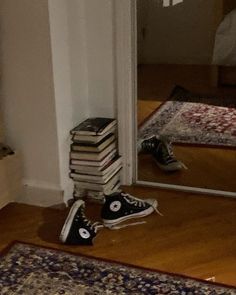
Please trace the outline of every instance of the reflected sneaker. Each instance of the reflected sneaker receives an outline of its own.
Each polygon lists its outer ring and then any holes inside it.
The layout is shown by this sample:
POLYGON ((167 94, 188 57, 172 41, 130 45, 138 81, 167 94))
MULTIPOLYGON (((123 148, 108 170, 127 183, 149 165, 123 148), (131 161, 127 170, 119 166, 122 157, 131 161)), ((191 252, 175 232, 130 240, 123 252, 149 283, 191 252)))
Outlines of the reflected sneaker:
POLYGON ((159 143, 156 148, 152 151, 152 155, 154 158, 158 167, 164 171, 168 172, 172 172, 180 170, 185 167, 182 162, 178 161, 175 157, 173 152, 171 142, 168 140, 164 138, 160 138, 159 141, 159 143))
POLYGON ((85 209, 84 201, 80 200, 77 200, 73 205, 71 208, 63 227, 60 236, 60 241, 63 243, 73 245, 92 245, 98 229, 102 227, 101 223, 97 222, 93 223, 89 220, 87 218, 84 213, 84 207, 85 209))
POLYGON ((156 137, 158 136, 151 136, 151 137, 144 140, 138 145, 138 151, 140 152, 149 153, 153 153, 158 147, 161 141, 156 137))
POLYGON ((145 222, 139 222, 121 226, 115 226, 118 224, 122 223, 122 222, 132 218, 137 218, 144 217, 151 214, 153 211, 157 211, 159 213, 157 209, 157 204, 158 206, 157 200, 153 199, 148 199, 142 200, 130 195, 123 192, 117 192, 110 195, 105 196, 105 203, 102 208, 101 215, 103 222, 104 226, 113 229, 118 229, 130 225, 134 225, 139 224, 145 222))

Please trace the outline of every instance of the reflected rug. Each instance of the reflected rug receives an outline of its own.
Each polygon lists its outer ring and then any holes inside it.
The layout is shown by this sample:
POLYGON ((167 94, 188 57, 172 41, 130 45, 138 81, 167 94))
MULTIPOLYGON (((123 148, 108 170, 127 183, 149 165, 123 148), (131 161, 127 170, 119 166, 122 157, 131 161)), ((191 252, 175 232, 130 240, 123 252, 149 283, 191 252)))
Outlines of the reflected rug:
POLYGON ((142 140, 149 137, 154 134, 167 137, 174 143, 182 144, 203 145, 221 147, 236 147, 236 108, 230 107, 226 107, 194 102, 174 101, 171 100, 164 103, 156 110, 148 118, 140 127, 138 133, 138 139, 142 140))
POLYGON ((209 294, 214 295, 222 294, 227 295, 236 295, 236 289, 232 287, 215 284, 186 277, 125 265, 84 256, 77 255, 57 250, 45 248, 38 246, 17 242, 10 247, 6 253, 0 260, 0 295, 22 294, 26 295, 30 294, 34 295, 85 294, 152 294, 180 294, 185 295, 200 294, 205 295, 209 294))

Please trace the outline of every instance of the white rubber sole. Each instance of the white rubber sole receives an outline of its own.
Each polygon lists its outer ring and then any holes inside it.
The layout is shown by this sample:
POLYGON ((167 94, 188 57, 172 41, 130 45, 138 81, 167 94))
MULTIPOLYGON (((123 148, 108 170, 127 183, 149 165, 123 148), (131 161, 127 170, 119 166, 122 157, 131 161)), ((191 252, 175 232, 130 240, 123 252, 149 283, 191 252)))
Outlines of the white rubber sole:
POLYGON ((126 216, 121 217, 113 220, 109 220, 103 219, 103 223, 105 227, 112 228, 112 226, 114 226, 124 221, 134 218, 139 218, 147 216, 153 213, 154 209, 153 207, 157 208, 157 201, 155 200, 152 206, 141 212, 133 214, 126 216))
POLYGON ((81 200, 77 200, 72 206, 67 217, 60 234, 60 236, 59 238, 62 243, 65 243, 67 239, 72 223, 74 219, 74 217, 77 211, 84 203, 85 202, 81 200))

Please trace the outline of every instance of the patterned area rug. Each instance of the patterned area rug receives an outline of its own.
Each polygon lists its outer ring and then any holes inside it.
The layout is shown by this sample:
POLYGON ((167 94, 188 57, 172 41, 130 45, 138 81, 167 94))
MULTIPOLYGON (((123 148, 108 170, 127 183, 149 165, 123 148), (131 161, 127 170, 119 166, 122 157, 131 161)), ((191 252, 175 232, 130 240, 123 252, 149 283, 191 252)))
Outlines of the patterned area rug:
POLYGON ((143 123, 139 129, 138 138, 143 139, 147 138, 154 134, 168 137, 173 143, 179 143, 199 145, 208 145, 230 147, 236 147, 236 108, 211 105, 203 103, 176 101, 168 101, 163 104, 143 123))
POLYGON ((205 295, 209 294, 214 295, 236 295, 236 289, 232 287, 224 286, 193 279, 186 277, 168 274, 156 271, 149 270, 96 259, 83 256, 79 256, 62 251, 44 248, 37 246, 20 243, 15 243, 0 261, 0 295, 7 295, 17 294, 28 295, 53 295, 66 294, 70 295, 85 294, 112 294, 116 295, 127 294, 180 294, 185 295, 200 294, 205 295))

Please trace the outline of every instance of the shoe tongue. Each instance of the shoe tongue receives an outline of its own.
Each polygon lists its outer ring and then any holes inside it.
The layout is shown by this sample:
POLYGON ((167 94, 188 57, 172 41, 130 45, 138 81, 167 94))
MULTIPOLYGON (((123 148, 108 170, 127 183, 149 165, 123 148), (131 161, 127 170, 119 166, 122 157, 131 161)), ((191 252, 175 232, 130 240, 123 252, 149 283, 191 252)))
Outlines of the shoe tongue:
POLYGON ((104 194, 104 197, 107 202, 111 197, 114 197, 120 195, 120 193, 116 192, 113 193, 109 195, 104 194))
POLYGON ((164 141, 163 141, 161 145, 162 152, 167 155, 170 156, 172 156, 172 150, 170 142, 164 141))
POLYGON ((127 195, 123 195, 126 200, 131 204, 135 205, 135 206, 139 205, 137 206, 141 205, 144 206, 145 203, 140 199, 132 197, 131 195, 125 194, 127 195))
POLYGON ((142 221, 138 222, 139 221, 131 223, 130 223, 118 225, 114 225, 108 226, 111 230, 116 230, 127 227, 132 226, 138 225, 146 223, 146 221, 142 221))

